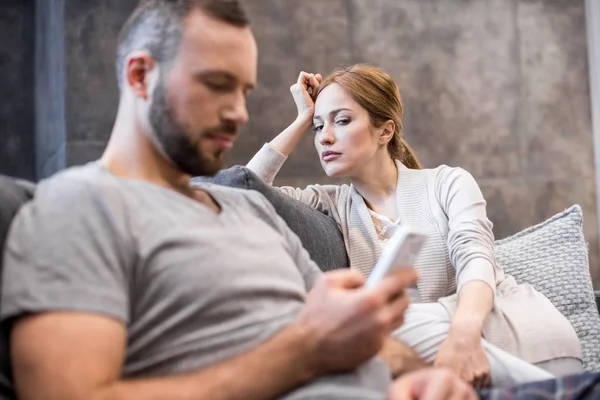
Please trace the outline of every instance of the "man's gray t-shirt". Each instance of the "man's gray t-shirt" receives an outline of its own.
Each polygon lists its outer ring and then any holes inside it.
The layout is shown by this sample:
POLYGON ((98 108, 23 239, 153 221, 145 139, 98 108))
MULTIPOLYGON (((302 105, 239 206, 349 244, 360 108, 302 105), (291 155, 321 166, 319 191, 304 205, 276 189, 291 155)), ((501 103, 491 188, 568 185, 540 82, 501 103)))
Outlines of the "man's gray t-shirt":
MULTIPOLYGON (((13 223, 5 251, 1 309, 3 321, 27 313, 68 310, 103 314, 119 320, 128 328, 128 339, 122 377, 142 377, 165 376, 202 369, 259 345, 293 320, 303 305, 306 294, 320 273, 299 240, 263 196, 256 192, 216 186, 203 186, 221 207, 220 213, 173 191, 144 181, 118 178, 99 163, 95 162, 63 172, 39 184, 33 201, 23 207, 13 223)), ((351 373, 324 377, 289 394, 289 399, 322 398, 382 399, 390 374, 380 360, 374 359, 351 373)))

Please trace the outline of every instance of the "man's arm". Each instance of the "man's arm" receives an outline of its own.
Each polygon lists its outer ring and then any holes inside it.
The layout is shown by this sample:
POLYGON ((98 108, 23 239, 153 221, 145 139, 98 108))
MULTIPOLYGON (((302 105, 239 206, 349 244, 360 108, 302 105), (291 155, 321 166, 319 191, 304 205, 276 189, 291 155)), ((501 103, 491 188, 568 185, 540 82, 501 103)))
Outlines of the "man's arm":
POLYGON ((272 399, 312 378, 312 351, 308 334, 295 324, 285 329, 264 344, 242 355, 198 372, 165 378, 120 380, 126 342, 126 330, 122 323, 110 318, 92 314, 51 312, 21 319, 14 327, 12 339, 15 384, 20 400, 117 400, 121 399, 160 400, 182 400, 209 399, 214 400, 253 399, 272 399))
POLYGON ((409 300, 403 289, 417 281, 414 271, 406 269, 389 275, 375 288, 363 288, 364 279, 357 271, 343 270, 330 272, 317 281, 296 321, 261 345, 239 356, 194 373, 164 378, 121 380, 126 344, 126 329, 123 323, 111 318, 90 313, 64 312, 52 312, 23 317, 14 323, 11 344, 15 384, 20 400, 117 400, 122 399, 153 400, 191 400, 200 399, 223 400, 276 398, 315 377, 329 373, 351 370, 375 355, 390 332, 400 325, 409 300))

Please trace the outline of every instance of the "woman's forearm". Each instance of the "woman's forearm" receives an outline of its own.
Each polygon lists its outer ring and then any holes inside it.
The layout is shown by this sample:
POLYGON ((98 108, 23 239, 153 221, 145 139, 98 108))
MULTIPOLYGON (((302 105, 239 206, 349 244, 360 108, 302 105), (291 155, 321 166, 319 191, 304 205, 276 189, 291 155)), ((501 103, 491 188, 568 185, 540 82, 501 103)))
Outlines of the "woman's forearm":
POLYGON ((269 143, 269 146, 283 155, 288 156, 295 148, 306 133, 312 126, 312 119, 304 116, 299 116, 296 120, 283 131, 269 143))
POLYGON ((489 285, 482 281, 475 280, 465 284, 461 289, 458 296, 458 307, 450 325, 461 328, 476 329, 480 332, 483 326, 483 322, 493 307, 493 292, 489 285))

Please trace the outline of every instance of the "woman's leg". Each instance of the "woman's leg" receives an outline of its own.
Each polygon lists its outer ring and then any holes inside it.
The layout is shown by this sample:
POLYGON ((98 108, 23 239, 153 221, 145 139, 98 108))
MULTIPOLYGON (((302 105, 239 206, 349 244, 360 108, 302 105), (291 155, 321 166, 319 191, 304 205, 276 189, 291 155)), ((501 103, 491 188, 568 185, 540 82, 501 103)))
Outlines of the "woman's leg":
MULTIPOLYGON (((410 305, 406 313, 404 324, 394 333, 394 337, 400 339, 411 347, 427 362, 433 362, 438 348, 448 335, 450 324, 450 317, 444 307, 438 303, 418 303, 410 305)), ((552 374, 492 345, 482 338, 482 343, 490 364, 490 377, 493 386, 507 386, 554 378, 552 374)))
POLYGON ((557 377, 572 375, 582 373, 584 372, 582 361, 576 358, 572 357, 563 357, 534 364, 537 366, 547 371, 557 377))

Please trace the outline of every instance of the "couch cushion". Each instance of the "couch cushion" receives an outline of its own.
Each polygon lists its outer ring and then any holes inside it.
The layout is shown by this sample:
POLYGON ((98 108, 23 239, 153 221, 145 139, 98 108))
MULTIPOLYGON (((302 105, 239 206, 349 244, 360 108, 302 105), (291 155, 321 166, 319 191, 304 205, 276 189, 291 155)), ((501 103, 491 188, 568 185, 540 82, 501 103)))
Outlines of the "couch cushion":
MULTIPOLYGON (((2 270, 2 256, 4 246, 11 222, 20 207, 26 202, 32 198, 35 186, 34 184, 26 181, 17 180, 4 176, 0 176, 0 251, 0 278, 2 270)), ((9 348, 8 341, 8 331, 9 327, 3 325, 0 331, 0 399, 13 399, 15 396, 12 390, 11 377, 9 348)))
POLYGON ((194 182, 207 182, 232 187, 255 190, 263 194, 291 229, 300 239, 312 258, 323 271, 348 267, 349 263, 342 235, 336 222, 330 217, 284 194, 276 188, 267 185, 255 174, 250 170, 241 166, 236 166, 223 170, 214 177, 203 177, 193 178, 194 182))
MULTIPOLYGON (((10 224, 14 216, 22 204, 23 204, 32 198, 35 187, 34 183, 15 179, 0 175, 0 249, 3 249, 10 224)), ((2 262, 0 258, 0 272, 2 269, 2 262)))
POLYGON ((596 304, 589 269, 588 252, 582 228, 583 216, 581 208, 576 205, 542 223, 527 229, 508 238, 496 242, 496 258, 507 274, 511 275, 520 283, 530 284, 548 298, 571 322, 581 342, 585 370, 600 371, 600 318, 596 304))

